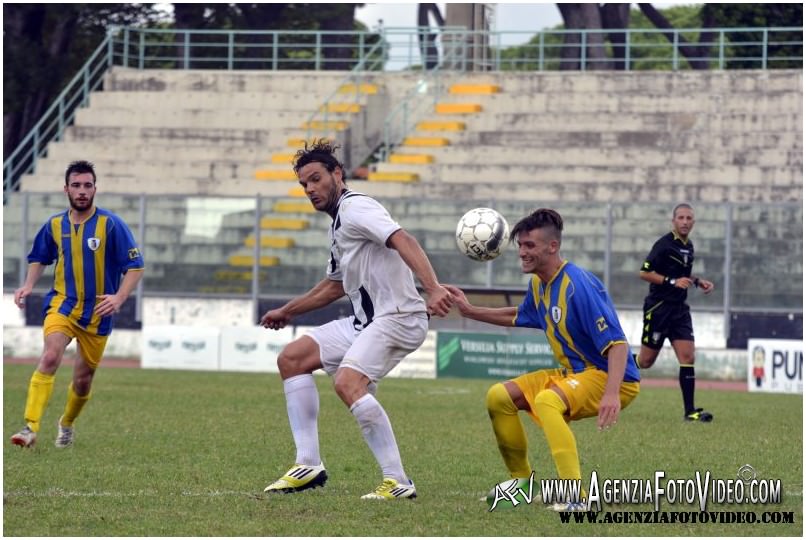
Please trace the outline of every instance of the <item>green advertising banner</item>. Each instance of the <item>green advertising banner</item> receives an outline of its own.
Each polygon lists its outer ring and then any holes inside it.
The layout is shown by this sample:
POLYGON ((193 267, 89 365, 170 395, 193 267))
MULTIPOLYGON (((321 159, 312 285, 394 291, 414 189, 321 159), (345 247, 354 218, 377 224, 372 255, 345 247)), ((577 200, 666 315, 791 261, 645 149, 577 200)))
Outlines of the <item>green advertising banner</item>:
POLYGON ((448 332, 438 331, 437 340, 437 377, 490 378, 512 378, 534 370, 558 367, 544 333, 536 332, 532 335, 518 335, 448 332))

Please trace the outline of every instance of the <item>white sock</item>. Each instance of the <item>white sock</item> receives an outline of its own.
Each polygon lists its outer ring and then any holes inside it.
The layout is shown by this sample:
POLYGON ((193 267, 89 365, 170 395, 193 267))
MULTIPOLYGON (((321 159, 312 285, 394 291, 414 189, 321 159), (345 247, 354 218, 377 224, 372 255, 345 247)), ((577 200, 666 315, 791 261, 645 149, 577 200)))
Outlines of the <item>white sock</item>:
POLYGON ((319 451, 318 430, 317 422, 319 409, 319 398, 313 376, 309 374, 303 374, 284 380, 283 385, 287 403, 287 410, 290 426, 296 447, 296 463, 315 466, 321 464, 321 459, 319 451))
POLYGON ((407 482, 407 478, 404 472, 399 452, 390 421, 384 409, 372 394, 365 394, 350 406, 350 411, 355 417, 361 429, 367 443, 381 467, 384 478, 391 478, 403 483, 407 482))

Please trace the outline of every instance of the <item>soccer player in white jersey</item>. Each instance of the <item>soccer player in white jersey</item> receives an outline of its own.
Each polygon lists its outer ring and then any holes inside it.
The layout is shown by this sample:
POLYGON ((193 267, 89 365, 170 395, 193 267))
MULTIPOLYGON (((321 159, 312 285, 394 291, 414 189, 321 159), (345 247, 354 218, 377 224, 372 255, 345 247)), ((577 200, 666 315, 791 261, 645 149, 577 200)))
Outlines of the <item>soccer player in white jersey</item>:
POLYGON ((288 344, 277 358, 286 397, 288 417, 296 448, 295 465, 282 477, 265 488, 265 492, 292 493, 324 485, 328 476, 320 456, 317 422, 319 409, 319 399, 312 372, 321 368, 334 378, 335 391, 356 419, 367 443, 381 468, 383 479, 378 488, 360 498, 383 500, 417 497, 414 484, 406 475, 389 418, 374 394, 376 383, 424 341, 428 326, 428 313, 445 316, 452 306, 451 293, 438 282, 432 266, 417 240, 398 225, 382 205, 368 196, 349 190, 345 183, 343 166, 335 156, 336 146, 322 139, 296 153, 294 166, 299 182, 316 210, 327 213, 334 219, 329 231, 330 255, 325 278, 306 293, 263 315, 259 324, 270 329, 282 329, 296 316, 327 305, 347 294, 355 316, 329 322, 288 344), (417 290, 413 276, 418 278, 428 298, 427 305, 417 290))

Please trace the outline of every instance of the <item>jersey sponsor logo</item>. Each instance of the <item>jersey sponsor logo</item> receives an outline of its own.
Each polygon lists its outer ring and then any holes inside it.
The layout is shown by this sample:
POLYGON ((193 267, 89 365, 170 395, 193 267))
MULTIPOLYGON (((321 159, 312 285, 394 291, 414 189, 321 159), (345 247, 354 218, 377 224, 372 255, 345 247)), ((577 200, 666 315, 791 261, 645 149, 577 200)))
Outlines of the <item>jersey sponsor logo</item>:
POLYGON ((140 257, 140 253, 138 248, 135 247, 128 250, 128 256, 130 260, 134 260, 140 257))
POLYGON ((555 324, 559 324, 560 321, 562 317, 562 309, 557 306, 553 306, 551 309, 551 317, 553 321, 555 324))
POLYGON ((572 389, 576 389, 579 385, 580 384, 578 380, 574 379, 570 379, 567 381, 568 387, 569 385, 572 389))
POLYGON ((605 331, 608 327, 604 317, 600 317, 596 320, 597 328, 600 333, 605 331))
POLYGON ((100 239, 95 237, 92 237, 87 239, 87 244, 89 248, 93 251, 95 251, 99 248, 101 243, 100 239))

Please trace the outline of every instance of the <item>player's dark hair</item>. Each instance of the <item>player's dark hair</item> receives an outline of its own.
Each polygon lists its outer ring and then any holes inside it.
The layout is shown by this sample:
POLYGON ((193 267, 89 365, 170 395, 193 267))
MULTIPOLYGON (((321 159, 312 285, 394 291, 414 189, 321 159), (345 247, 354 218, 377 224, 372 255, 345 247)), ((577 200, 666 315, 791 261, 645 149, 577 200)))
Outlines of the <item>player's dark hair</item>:
POLYGON ((688 209, 693 211, 693 207, 690 204, 686 203, 680 203, 675 206, 673 210, 673 218, 675 218, 677 213, 678 209, 683 208, 688 209))
POLYGON ((83 174, 88 173, 92 174, 93 184, 96 184, 96 175, 94 169, 94 164, 88 161, 83 160, 79 160, 70 163, 67 168, 65 174, 65 185, 69 185, 69 177, 74 174, 83 174))
POLYGON ((527 233, 532 230, 537 229, 547 229, 558 242, 561 242, 563 226, 563 220, 559 213, 552 209, 541 208, 536 210, 531 214, 523 218, 515 225, 511 231, 510 238, 511 243, 515 241, 520 233, 527 233))
POLYGON ((341 147, 323 138, 314 141, 310 146, 306 140, 304 148, 296 152, 293 163, 293 170, 298 174, 300 169, 306 165, 313 162, 321 162, 330 173, 334 172, 336 168, 340 168, 344 174, 344 166, 335 156, 335 151, 341 147))

